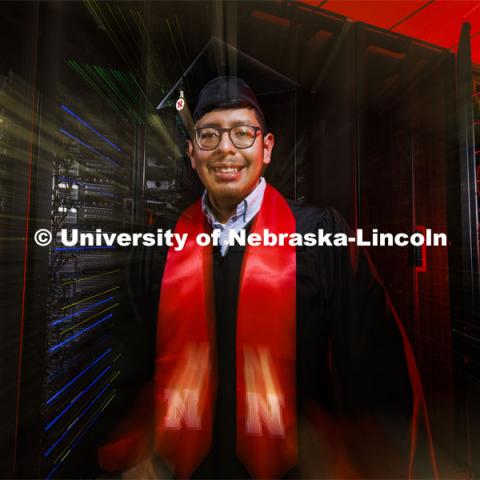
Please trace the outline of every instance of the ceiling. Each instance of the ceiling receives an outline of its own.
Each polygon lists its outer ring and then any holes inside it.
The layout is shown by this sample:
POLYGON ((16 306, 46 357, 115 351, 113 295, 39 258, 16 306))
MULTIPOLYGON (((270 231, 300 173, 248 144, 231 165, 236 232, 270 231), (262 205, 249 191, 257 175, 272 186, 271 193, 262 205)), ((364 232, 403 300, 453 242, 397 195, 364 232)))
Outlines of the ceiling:
POLYGON ((469 22, 471 26, 471 37, 472 61, 480 65, 480 1, 448 0, 431 0, 427 1, 403 0, 302 0, 302 2, 332 12, 388 30, 422 40, 429 43, 450 49, 456 50, 463 22, 469 22))

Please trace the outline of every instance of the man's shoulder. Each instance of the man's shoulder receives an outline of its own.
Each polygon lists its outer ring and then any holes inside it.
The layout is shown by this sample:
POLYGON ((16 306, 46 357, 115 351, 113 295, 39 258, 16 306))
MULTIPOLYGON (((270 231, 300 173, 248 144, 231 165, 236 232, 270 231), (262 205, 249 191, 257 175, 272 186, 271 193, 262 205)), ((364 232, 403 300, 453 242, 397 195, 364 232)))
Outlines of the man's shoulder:
POLYGON ((297 233, 303 233, 323 229, 328 230, 332 227, 335 221, 335 210, 330 207, 319 207, 286 198, 286 200, 295 218, 297 227, 297 233))
POLYGON ((329 207, 319 207, 311 205, 307 203, 302 202, 288 198, 284 198, 295 216, 316 216, 316 217, 324 215, 328 213, 329 207))

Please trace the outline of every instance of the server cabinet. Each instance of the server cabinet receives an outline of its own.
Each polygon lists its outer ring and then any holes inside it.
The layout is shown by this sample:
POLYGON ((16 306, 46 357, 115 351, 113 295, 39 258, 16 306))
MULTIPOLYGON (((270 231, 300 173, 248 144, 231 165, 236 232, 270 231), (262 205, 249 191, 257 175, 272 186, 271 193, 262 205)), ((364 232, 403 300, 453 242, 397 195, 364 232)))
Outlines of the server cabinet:
POLYGON ((17 40, 16 53, 26 52, 26 68, 6 55, 2 64, 0 97, 1 127, 1 149, 2 266, 2 310, 6 320, 2 322, 2 386, 2 476, 28 478, 94 476, 97 470, 96 449, 104 429, 109 430, 117 411, 128 399, 128 363, 125 358, 129 336, 133 337, 142 328, 130 317, 123 276, 125 250, 106 246, 61 244, 62 229, 78 229, 78 233, 114 233, 132 230, 135 218, 132 210, 140 191, 136 171, 143 145, 139 134, 144 122, 144 111, 138 102, 141 90, 142 41, 130 45, 130 56, 123 58, 97 16, 84 5, 52 2, 1 5, 12 25, 7 33, 17 40), (51 245, 43 247, 34 242, 34 233, 41 228, 48 230, 53 236, 51 245))
MULTIPOLYGON (((310 189, 307 197, 316 204, 336 206, 352 226, 370 232, 374 229, 383 232, 411 234, 429 228, 438 233, 454 234, 450 214, 450 190, 457 188, 448 170, 457 157, 456 128, 455 83, 454 56, 448 51, 362 23, 355 23, 346 33, 319 90, 313 98, 310 113, 312 136, 308 152, 310 189)), ((413 346, 426 394, 436 444, 444 464, 440 463, 441 471, 449 471, 454 465, 448 457, 454 449, 455 424, 452 364, 450 286, 449 272, 450 246, 422 248, 369 247, 368 252, 376 266, 413 346)))
POLYGON ((454 257, 455 261, 452 267, 452 312, 453 352, 456 386, 458 437, 465 440, 465 450, 457 453, 460 459, 468 466, 469 474, 473 477, 479 474, 480 468, 477 452, 480 445, 479 413, 480 393, 480 334, 479 277, 479 239, 478 220, 479 216, 478 177, 479 132, 478 73, 474 71, 471 61, 470 34, 470 24, 464 24, 460 39, 456 62, 458 119, 458 136, 459 156, 452 169, 452 176, 457 179, 459 188, 453 197, 455 209, 456 232, 454 257))

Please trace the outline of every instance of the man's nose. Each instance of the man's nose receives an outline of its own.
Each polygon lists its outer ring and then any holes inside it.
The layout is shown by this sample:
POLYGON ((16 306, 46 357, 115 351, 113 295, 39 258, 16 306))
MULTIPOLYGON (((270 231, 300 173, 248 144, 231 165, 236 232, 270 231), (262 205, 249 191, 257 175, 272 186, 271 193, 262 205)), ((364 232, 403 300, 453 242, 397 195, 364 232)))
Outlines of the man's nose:
POLYGON ((233 144, 227 131, 223 131, 220 135, 220 140, 219 144, 217 148, 218 149, 223 152, 230 152, 235 151, 235 147, 233 144))

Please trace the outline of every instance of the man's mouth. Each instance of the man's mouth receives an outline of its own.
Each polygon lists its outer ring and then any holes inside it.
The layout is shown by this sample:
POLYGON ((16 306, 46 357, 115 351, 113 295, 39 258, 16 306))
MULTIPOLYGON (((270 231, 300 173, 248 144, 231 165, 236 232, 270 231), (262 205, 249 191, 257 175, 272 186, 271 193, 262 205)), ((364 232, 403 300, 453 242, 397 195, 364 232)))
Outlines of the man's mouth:
POLYGON ((218 166, 211 169, 216 179, 220 181, 229 181, 238 180, 244 167, 242 166, 218 166))
POLYGON ((216 167, 212 170, 216 173, 235 173, 240 171, 243 167, 216 167))

